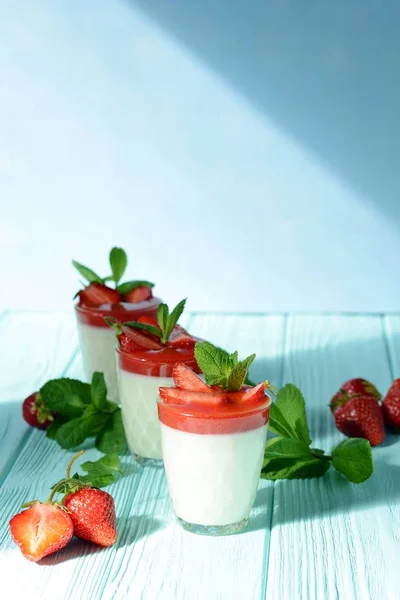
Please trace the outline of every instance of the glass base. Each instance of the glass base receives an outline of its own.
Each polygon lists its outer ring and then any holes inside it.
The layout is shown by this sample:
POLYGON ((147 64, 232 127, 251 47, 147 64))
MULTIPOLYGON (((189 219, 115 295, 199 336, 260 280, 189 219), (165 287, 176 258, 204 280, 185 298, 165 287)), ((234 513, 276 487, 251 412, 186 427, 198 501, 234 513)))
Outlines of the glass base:
POLYGON ((162 459, 145 458, 136 454, 132 453, 132 455, 135 461, 144 467, 152 467, 163 468, 164 464, 162 459))
POLYGON ((195 524, 190 523, 184 520, 179 517, 176 518, 180 524, 186 531, 197 534, 202 535, 222 536, 227 535, 231 535, 239 533, 243 531, 247 527, 248 521, 248 517, 237 523, 225 525, 211 525, 211 526, 195 524))

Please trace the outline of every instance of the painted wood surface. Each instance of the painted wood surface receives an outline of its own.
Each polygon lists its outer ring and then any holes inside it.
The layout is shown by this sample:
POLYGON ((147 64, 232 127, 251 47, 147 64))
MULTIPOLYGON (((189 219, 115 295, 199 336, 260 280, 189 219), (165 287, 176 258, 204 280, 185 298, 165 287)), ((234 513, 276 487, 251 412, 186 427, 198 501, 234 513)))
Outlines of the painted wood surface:
MULTIPOLYGON (((73 454, 62 451, 39 431, 27 429, 21 419, 20 400, 49 378, 58 376, 83 377, 72 315, 9 313, 0 316, 0 566, 3 590, 12 590, 12 596, 46 600, 152 599, 169 600, 253 600, 398 599, 397 573, 400 556, 400 440, 390 434, 382 446, 373 450, 377 468, 370 481, 360 486, 350 484, 332 471, 320 480, 267 482, 261 480, 248 531, 240 535, 223 538, 208 538, 186 533, 176 524, 162 469, 136 467, 129 456, 123 457, 125 477, 109 489, 116 501, 119 541, 112 549, 100 550, 76 539, 64 550, 36 565, 24 560, 9 538, 8 521, 24 500, 47 497, 50 485, 62 476, 68 458, 73 454)), ((258 356, 250 375, 255 379, 269 378, 277 387, 290 380, 300 386, 304 393, 314 445, 328 450, 343 437, 336 431, 327 403, 336 389, 348 377, 360 375, 372 379, 384 393, 393 377, 400 376, 400 316, 281 315, 193 315, 188 323, 191 331, 230 350, 239 349, 241 356, 255 351, 258 356)), ((97 457, 97 452, 90 448, 84 459, 97 457)))

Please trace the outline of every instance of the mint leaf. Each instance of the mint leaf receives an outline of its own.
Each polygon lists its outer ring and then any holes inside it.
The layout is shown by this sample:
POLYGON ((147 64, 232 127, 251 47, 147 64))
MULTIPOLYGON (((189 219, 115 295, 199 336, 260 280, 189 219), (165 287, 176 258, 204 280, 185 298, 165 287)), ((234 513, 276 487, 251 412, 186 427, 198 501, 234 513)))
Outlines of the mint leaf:
POLYGON ((122 295, 128 294, 128 293, 132 291, 138 287, 143 286, 152 288, 154 287, 154 283, 144 280, 133 280, 121 284, 116 287, 117 291, 122 295))
POLYGON ((269 424, 269 428, 272 432, 284 437, 289 438, 296 438, 296 434, 290 425, 283 416, 280 410, 275 403, 272 403, 270 407, 269 424))
POLYGON ((110 250, 109 260, 111 268, 112 273, 112 277, 116 284, 120 281, 126 269, 127 263, 127 257, 126 252, 121 248, 115 247, 110 250))
POLYGON ((90 483, 95 487, 102 488, 114 482, 121 475, 120 464, 120 460, 118 456, 113 454, 114 455, 107 455, 102 457, 96 461, 88 461, 82 464, 81 467, 87 474, 78 476, 79 480, 86 483, 90 483))
POLYGON ((186 299, 182 299, 169 314, 169 309, 167 304, 163 303, 159 305, 157 312, 157 321, 162 333, 161 340, 164 344, 168 341, 169 337, 177 323, 184 309, 186 303, 186 299))
POLYGON ((99 276, 93 271, 87 267, 81 264, 74 260, 72 262, 73 265, 78 271, 89 283, 96 282, 102 284, 103 284, 103 279, 99 276))
POLYGON ((294 437, 307 443, 308 447, 311 443, 311 440, 305 412, 305 403, 301 392, 294 384, 286 384, 279 392, 276 399, 275 404, 278 411, 272 408, 271 413, 274 417, 270 422, 270 429, 275 433, 289 437, 294 437), (286 430, 286 435, 282 432, 286 430))
POLYGON ((68 417, 76 417, 82 414, 87 405, 91 403, 90 385, 77 380, 66 378, 61 378, 48 381, 40 390, 41 396, 46 407, 53 412, 68 417))
POLYGON ((104 374, 99 372, 94 372, 92 377, 91 388, 91 396, 92 402, 95 407, 100 410, 104 405, 107 400, 107 389, 105 381, 104 374))
POLYGON ((370 444, 367 440, 359 438, 350 438, 340 443, 332 452, 332 463, 335 469, 341 473, 353 483, 361 483, 365 481, 372 475, 374 468, 372 453, 370 444))
POLYGON ((127 326, 132 327, 146 331, 151 334, 155 335, 160 338, 162 335, 160 328, 144 323, 139 322, 135 321, 129 321, 122 324, 127 326))
POLYGON ((307 459, 303 457, 298 458, 279 458, 265 461, 261 473, 261 477, 268 480, 291 479, 299 479, 319 477, 323 476, 330 469, 330 462, 327 460, 322 460, 318 458, 313 458, 307 459))
POLYGON ((112 414, 108 419, 104 427, 100 432, 95 443, 97 449, 106 454, 119 454, 126 448, 126 440, 125 431, 123 426, 121 410, 119 409, 112 414))
POLYGON ((237 362, 237 351, 232 355, 231 355, 233 367, 228 379, 227 390, 230 391, 239 391, 246 379, 249 368, 251 364, 254 360, 257 355, 253 354, 247 358, 242 361, 237 362))
POLYGON ((88 414, 79 418, 73 419, 60 426, 56 434, 56 440, 62 448, 67 449, 75 448, 83 443, 88 437, 92 437, 100 428, 104 426, 110 417, 106 414, 100 413, 96 413, 92 414, 88 414))
POLYGON ((46 437, 49 439, 56 440, 56 436, 59 428, 65 423, 68 422, 68 418, 64 416, 57 416, 49 426, 46 430, 46 437))
POLYGON ((194 351, 195 357, 199 367, 205 376, 206 383, 209 385, 219 385, 226 386, 233 367, 234 360, 230 354, 224 350, 208 342, 205 341, 196 343, 194 351))
POLYGON ((303 440, 278 437, 267 441, 265 449, 265 460, 270 460, 278 458, 294 458, 298 459, 302 458, 307 459, 313 458, 311 450, 303 440))

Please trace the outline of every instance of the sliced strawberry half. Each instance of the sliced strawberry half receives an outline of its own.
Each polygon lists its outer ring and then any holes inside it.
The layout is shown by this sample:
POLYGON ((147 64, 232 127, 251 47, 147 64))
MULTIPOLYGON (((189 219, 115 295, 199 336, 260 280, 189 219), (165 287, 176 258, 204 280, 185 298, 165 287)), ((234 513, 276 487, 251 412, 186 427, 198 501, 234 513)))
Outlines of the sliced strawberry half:
POLYGON ((131 303, 136 303, 145 301, 151 299, 153 296, 151 287, 145 286, 138 286, 138 287, 124 295, 123 298, 124 302, 131 303))
POLYGON ((45 503, 37 503, 16 515, 11 519, 9 524, 12 537, 14 541, 19 547, 23 555, 29 560, 35 562, 40 560, 44 557, 61 549, 69 542, 73 534, 73 524, 71 518, 65 510, 53 504, 45 503))
POLYGON ((163 344, 153 336, 150 334, 146 334, 140 330, 122 324, 121 328, 124 334, 139 346, 146 349, 153 350, 160 350, 164 348, 163 344))
POLYGON ((229 400, 236 404, 240 404, 245 403, 262 401, 265 396, 265 383, 263 382, 253 387, 248 387, 247 389, 243 389, 239 391, 233 392, 229 392, 229 400))
POLYGON ((176 325, 170 335, 168 341, 168 345, 171 347, 190 347, 195 345, 198 340, 187 332, 184 328, 179 325, 176 325))
POLYGON ((228 397, 227 393, 223 391, 212 390, 208 392, 189 391, 173 387, 160 387, 159 390, 160 396, 166 403, 173 404, 190 404, 217 405, 227 401, 228 397))
POLYGON ((182 362, 176 362, 173 368, 172 375, 176 386, 181 389, 189 391, 202 392, 209 393, 213 391, 196 373, 182 362))
POLYGON ((120 302, 121 297, 118 291, 101 284, 94 282, 79 292, 80 303, 89 306, 98 306, 104 304, 114 304, 120 302))

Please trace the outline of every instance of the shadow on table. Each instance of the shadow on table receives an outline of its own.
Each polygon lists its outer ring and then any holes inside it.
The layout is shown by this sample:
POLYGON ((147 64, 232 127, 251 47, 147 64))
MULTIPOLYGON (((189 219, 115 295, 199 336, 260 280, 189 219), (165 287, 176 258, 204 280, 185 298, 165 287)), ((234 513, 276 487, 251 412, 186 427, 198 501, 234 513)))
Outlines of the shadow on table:
MULTIPOLYGON (((145 516, 133 516, 126 518, 117 518, 117 529, 119 532, 119 537, 117 543, 113 548, 119 548, 131 545, 159 530, 164 528, 166 524, 156 519, 145 516)), ((41 566, 53 566, 79 557, 108 551, 107 549, 74 537, 68 545, 57 553, 43 559, 38 564, 41 566)))
POLYGON ((400 499, 400 467, 375 460, 375 472, 370 480, 360 485, 352 484, 333 469, 320 479, 300 480, 288 480, 276 482, 275 486, 274 503, 273 526, 289 523, 315 519, 366 510, 381 506, 399 505, 400 499))

